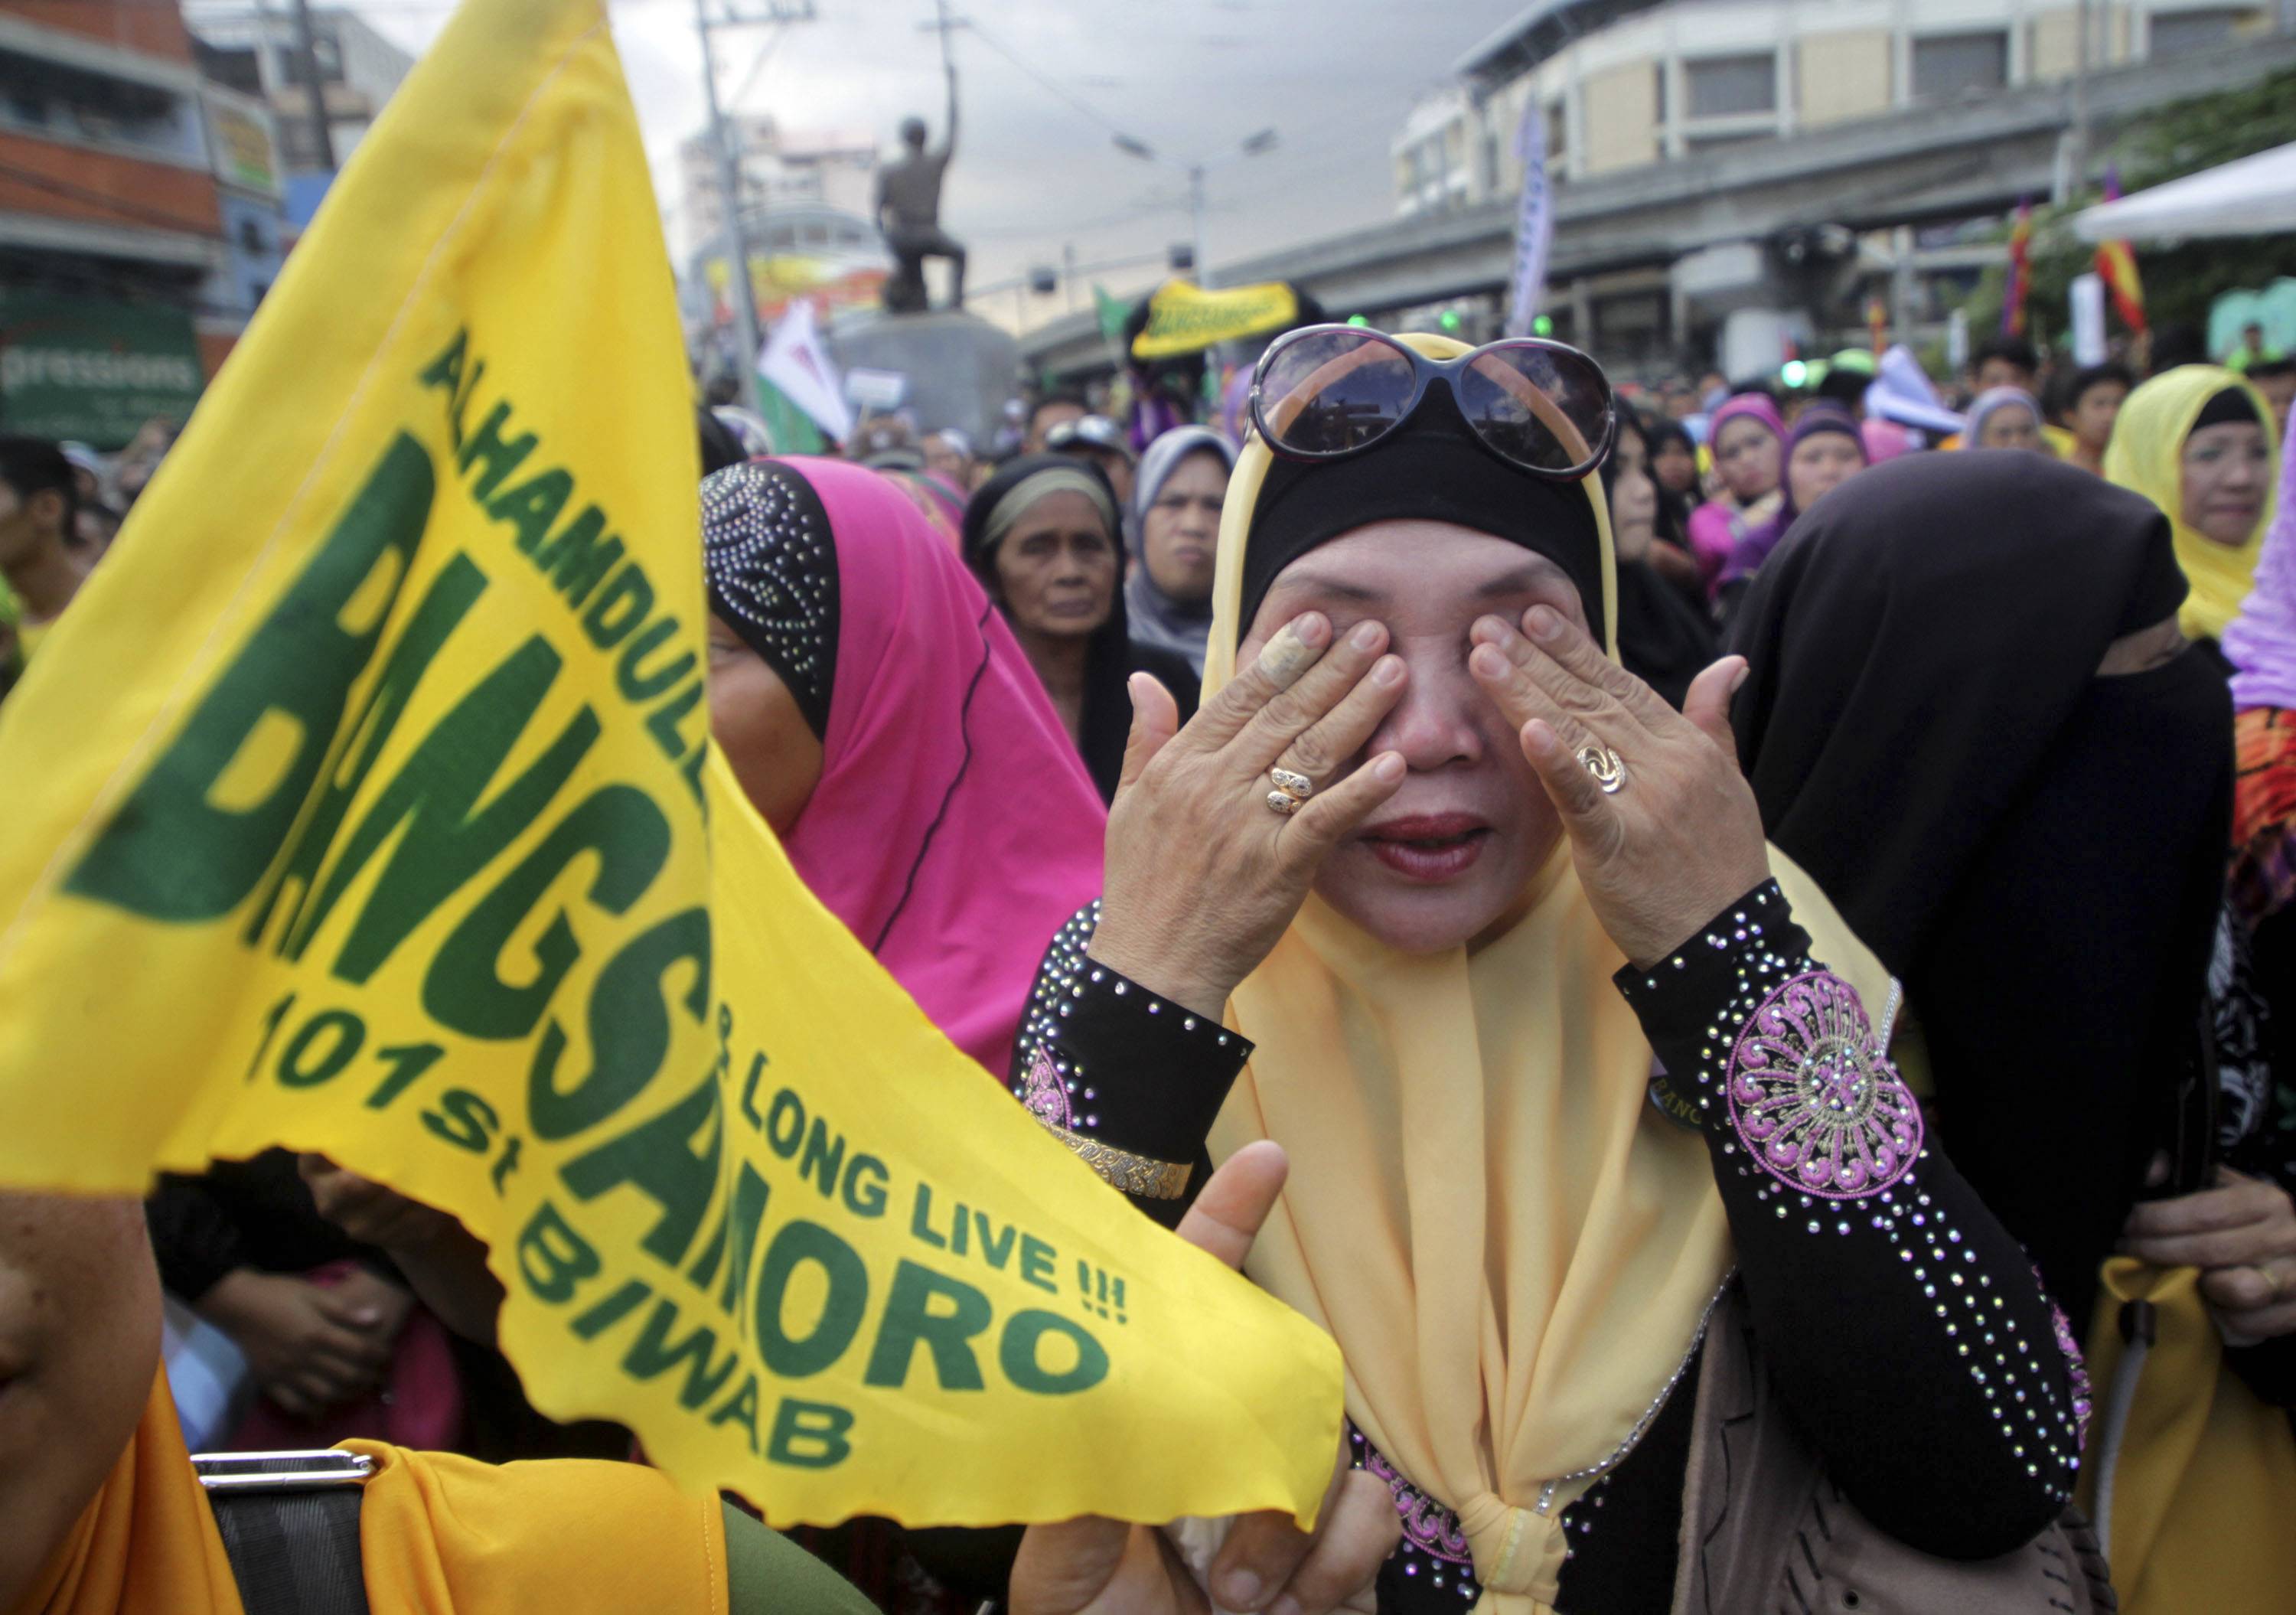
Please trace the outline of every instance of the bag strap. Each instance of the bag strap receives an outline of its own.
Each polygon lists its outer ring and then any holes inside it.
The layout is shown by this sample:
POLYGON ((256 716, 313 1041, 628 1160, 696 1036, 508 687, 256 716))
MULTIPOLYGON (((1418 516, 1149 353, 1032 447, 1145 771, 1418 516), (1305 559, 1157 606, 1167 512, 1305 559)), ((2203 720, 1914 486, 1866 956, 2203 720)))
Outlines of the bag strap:
POLYGON ((215 1517, 247 1615, 369 1615, 360 1549, 360 1514, 364 1481, 373 1472, 373 1460, 362 1455, 332 1450, 195 1456, 192 1461, 215 1517))

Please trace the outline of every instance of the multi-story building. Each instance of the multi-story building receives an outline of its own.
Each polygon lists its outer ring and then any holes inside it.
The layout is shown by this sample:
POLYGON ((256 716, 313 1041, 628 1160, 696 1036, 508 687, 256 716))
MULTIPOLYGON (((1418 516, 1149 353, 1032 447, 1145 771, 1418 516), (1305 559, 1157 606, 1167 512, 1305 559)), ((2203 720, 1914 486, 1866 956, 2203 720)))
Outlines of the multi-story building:
POLYGON ((332 171, 348 158, 413 66, 414 59, 348 10, 316 9, 311 12, 312 45, 324 103, 330 152, 321 153, 292 8, 194 4, 189 15, 201 66, 209 78, 268 105, 275 126, 289 217, 297 229, 308 223, 332 171))
MULTIPOLYGON (((2067 198, 2097 184, 2108 157, 2163 111, 2296 70, 2296 2, 2079 0, 1542 0, 1462 58, 1456 81, 1422 102, 1394 143, 1398 217, 1224 266, 1217 283, 1295 282, 1331 308, 1402 329, 1439 320, 1473 335, 1495 334, 1510 303, 1521 173, 1517 138, 1536 130, 1547 153, 1553 236, 1540 309, 1557 336, 1590 348, 1619 374, 1652 376, 1718 365, 1733 375, 1751 374, 1784 356, 1867 342, 1877 314, 1885 335, 1949 357, 1956 345, 1955 311, 2005 257, 2006 222, 2021 202, 2067 198)), ((1054 321, 1023 344, 1030 361, 1053 374, 1082 375, 1106 363, 1104 342, 1089 316, 1054 321)), ((2063 335, 2067 310, 2035 307, 2032 327, 2046 343, 2063 335)))
POLYGON ((118 447, 154 414, 182 420, 236 333, 238 323, 207 305, 207 288, 228 264, 214 153, 192 44, 174 0, 0 0, 0 427, 118 447))
MULTIPOLYGON (((742 217, 746 218, 786 208, 822 209, 866 219, 872 216, 877 153, 873 141, 867 135, 841 130, 794 131, 783 129, 767 116, 739 116, 726 119, 734 142, 742 217)), ((725 217, 718 155, 707 131, 682 142, 679 152, 684 226, 687 241, 699 247, 724 230, 725 217)))
POLYGON ((2265 0, 1541 0, 1458 60, 1458 81, 1422 99, 1390 146, 1398 214, 1452 209, 1515 193, 1522 179, 1516 135, 1526 109, 1536 106, 1552 181, 1560 184, 1913 108, 1982 101, 2008 89, 2070 78, 2082 61, 2079 19, 2089 18, 2088 65, 2096 70, 2170 58, 2274 34, 2279 19, 2265 0))

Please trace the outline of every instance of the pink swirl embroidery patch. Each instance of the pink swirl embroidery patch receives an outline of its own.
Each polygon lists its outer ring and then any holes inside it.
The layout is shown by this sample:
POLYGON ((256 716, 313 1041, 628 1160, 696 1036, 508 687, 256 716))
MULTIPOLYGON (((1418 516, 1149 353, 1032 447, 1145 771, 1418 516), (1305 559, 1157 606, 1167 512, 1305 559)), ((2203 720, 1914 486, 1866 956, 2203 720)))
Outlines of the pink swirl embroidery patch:
POLYGON ((1438 1559, 1462 1565, 1472 1565, 1472 1559, 1468 1539, 1454 1513, 1407 1481, 1381 1454, 1366 1446, 1365 1470, 1390 1487, 1401 1521, 1405 1539, 1411 1545, 1438 1559))
POLYGON ((1734 1127, 1743 1144, 1775 1178, 1801 1193, 1839 1201, 1876 1193, 1904 1176, 1920 1150, 1924 1128, 1918 1103, 1875 1044, 1870 1022, 1856 991, 1831 972, 1816 971, 1790 980, 1769 996, 1749 1019, 1732 1053, 1725 1084, 1734 1127))
MULTIPOLYGON (((2064 1313, 2051 1301, 2054 1340, 2066 1363, 2070 1387, 2076 1447, 2085 1448, 2086 1438, 2094 1410, 2092 1388, 2082 1351, 2064 1313)), ((2036 1281, 2039 1281, 2038 1268, 2035 1268, 2036 1281)))
POLYGON ((1064 1083, 1048 1052, 1040 1045, 1028 1071, 1020 1096, 1024 1105, 1043 1124, 1066 1130, 1073 1127, 1073 1112, 1064 1083))

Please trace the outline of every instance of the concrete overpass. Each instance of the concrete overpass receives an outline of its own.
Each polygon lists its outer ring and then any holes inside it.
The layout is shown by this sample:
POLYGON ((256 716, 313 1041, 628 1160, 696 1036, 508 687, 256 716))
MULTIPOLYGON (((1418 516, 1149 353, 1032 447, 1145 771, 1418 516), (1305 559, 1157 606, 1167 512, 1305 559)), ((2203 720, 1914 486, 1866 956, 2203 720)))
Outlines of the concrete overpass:
MULTIPOLYGON (((1966 220, 2053 195, 2073 109, 2070 82, 2023 86, 1981 101, 1924 107, 1782 138, 1759 141, 1559 186, 1546 304, 1562 334, 1603 346, 1599 302, 1605 294, 1662 295, 1677 342, 1693 328, 1694 312, 1715 313, 1750 295, 1782 296, 1765 273, 1767 245, 1796 232, 1832 225, 1859 233, 1966 220)), ((1226 266, 1209 277, 1214 286, 1289 279, 1312 291, 1336 317, 1361 313, 1375 323, 1409 307, 1505 291, 1511 268, 1516 208, 1513 201, 1399 219, 1226 266)), ((2296 38, 2281 37, 2091 74, 2087 89, 2095 151, 2120 129, 2163 105, 2250 84, 2296 63, 2296 38)), ((1108 356, 1093 316, 1084 313, 1054 321, 1021 337, 1021 352, 1033 367, 1067 375, 1107 368, 1108 356)))

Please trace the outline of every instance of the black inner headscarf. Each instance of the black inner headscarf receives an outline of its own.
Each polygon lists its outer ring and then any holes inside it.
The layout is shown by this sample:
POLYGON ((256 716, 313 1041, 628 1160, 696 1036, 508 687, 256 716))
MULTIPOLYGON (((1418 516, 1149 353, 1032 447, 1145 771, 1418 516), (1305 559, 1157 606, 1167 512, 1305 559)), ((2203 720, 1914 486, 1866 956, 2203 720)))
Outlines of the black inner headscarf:
POLYGON ((2069 1316, 2087 1320, 2101 1258, 2111 1250, 2156 1148, 2168 1147, 2196 1060, 2208 953, 2220 903, 2231 788, 2230 706, 2222 678, 2196 653, 2135 676, 2098 678, 2096 667, 2112 640, 2173 614, 2185 592, 2165 518, 2148 501, 2071 467, 2029 455, 1925 455, 1895 460, 1856 478, 1803 518, 1755 579, 1732 637, 1752 666, 1734 712, 1741 758, 1773 840, 1808 871, 1902 982, 1928 1045, 1944 1140, 1963 1171, 2034 1258, 2069 1316))
POLYGON ((2254 401, 2243 387, 2229 387, 2220 390, 2210 398, 2194 421, 2192 431, 2221 423, 2261 424, 2254 401))
MULTIPOLYGON (((1103 516, 1118 565, 1109 618, 1090 637, 1086 653, 1084 710, 1078 750, 1104 800, 1112 799, 1130 726, 1130 699, 1125 685, 1133 668, 1124 586, 1127 559, 1113 490, 1098 467, 1078 456, 1051 454, 1021 455, 1004 466, 972 495, 967 504, 963 532, 964 555, 989 596, 1009 618, 996 567, 996 555, 1005 534, 990 538, 990 518, 1007 496, 1032 477, 1047 471, 1082 473, 1096 482, 1104 496, 1103 516)), ((1193 709, 1184 702, 1184 717, 1193 709)))
POLYGON ((747 456, 739 441, 726 425, 707 406, 697 406, 697 427, 701 469, 705 477, 742 463, 747 456))
POLYGON ((1316 547, 1364 526, 1390 519, 1445 521, 1507 540, 1557 562, 1578 587, 1593 635, 1600 642, 1605 634, 1599 529, 1581 482, 1545 480, 1510 465, 1480 447, 1445 383, 1437 383, 1397 432, 1367 450, 1336 461, 1302 462, 1275 456, 1264 479, 1254 507, 1243 568, 1238 635, 1247 635, 1269 586, 1284 567, 1316 547))
POLYGON ((770 462, 752 460, 714 472, 701 484, 705 577, 711 610, 749 644, 785 684, 816 738, 825 738, 837 660, 840 612, 838 564, 832 526, 818 495, 796 470, 770 462))
MULTIPOLYGON (((1686 533, 1689 514, 1696 497, 1696 482, 1688 492, 1675 493, 1657 480, 1654 469, 1652 475, 1657 488, 1660 513, 1657 532, 1660 538, 1686 548, 1686 533)), ((1670 443, 1678 444, 1696 465, 1696 446, 1685 427, 1677 421, 1664 417, 1645 423, 1645 443, 1653 463, 1660 449, 1670 443)))

